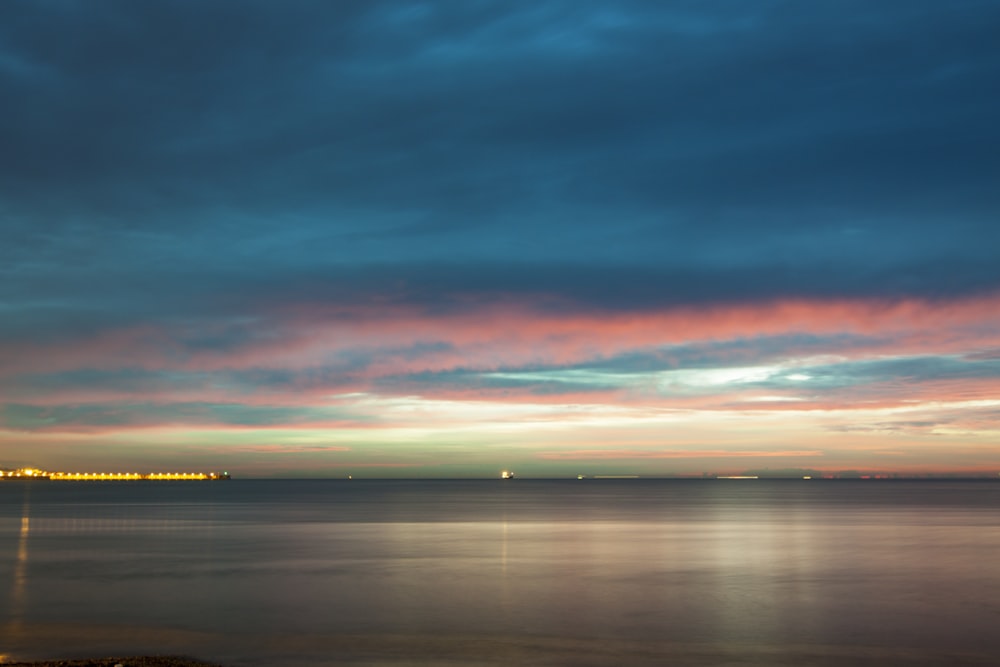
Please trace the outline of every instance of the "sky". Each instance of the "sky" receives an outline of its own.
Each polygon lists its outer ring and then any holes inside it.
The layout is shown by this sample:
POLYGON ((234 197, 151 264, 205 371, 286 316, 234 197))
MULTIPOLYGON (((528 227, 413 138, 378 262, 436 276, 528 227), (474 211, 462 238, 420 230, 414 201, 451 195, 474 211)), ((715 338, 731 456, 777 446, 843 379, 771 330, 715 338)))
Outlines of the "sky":
POLYGON ((923 474, 1000 472, 1000 129, 1000 4, 992 0, 641 1, 535 0, 409 2, 7 0, 0 4, 0 466, 79 471, 227 470, 242 477, 491 477, 508 468, 525 477, 633 474, 659 476, 791 471, 923 474))

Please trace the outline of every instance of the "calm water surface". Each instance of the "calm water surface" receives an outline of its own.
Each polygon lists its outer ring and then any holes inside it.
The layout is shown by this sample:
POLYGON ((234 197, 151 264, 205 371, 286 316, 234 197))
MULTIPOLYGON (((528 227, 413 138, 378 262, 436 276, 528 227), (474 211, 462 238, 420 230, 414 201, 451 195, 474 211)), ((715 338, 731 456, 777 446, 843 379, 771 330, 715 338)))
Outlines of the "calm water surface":
POLYGON ((182 653, 235 665, 533 665, 719 665, 998 664, 1000 647, 1000 482, 647 480, 517 481, 307 481, 2 483, 0 491, 0 660, 133 653, 182 653))

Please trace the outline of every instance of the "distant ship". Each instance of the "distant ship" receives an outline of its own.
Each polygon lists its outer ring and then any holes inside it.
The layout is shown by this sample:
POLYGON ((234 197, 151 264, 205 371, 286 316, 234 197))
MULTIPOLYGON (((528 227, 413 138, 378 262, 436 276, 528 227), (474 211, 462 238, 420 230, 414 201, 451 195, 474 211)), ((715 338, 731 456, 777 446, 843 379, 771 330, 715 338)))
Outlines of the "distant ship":
POLYGON ((501 479, 506 480, 513 479, 515 475, 512 471, 504 470, 503 472, 502 470, 501 475, 500 474, 501 479))

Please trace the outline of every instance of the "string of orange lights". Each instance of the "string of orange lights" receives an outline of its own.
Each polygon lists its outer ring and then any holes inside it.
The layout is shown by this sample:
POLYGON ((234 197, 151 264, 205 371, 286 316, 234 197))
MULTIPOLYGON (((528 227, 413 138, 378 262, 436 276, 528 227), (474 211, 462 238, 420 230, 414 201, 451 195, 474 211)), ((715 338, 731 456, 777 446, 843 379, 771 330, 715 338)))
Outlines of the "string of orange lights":
POLYGON ((52 472, 34 468, 20 468, 9 470, 0 470, 0 479, 13 480, 33 480, 78 481, 113 481, 136 480, 175 481, 184 480, 226 480, 231 478, 228 472, 157 472, 149 473, 127 472, 52 472))

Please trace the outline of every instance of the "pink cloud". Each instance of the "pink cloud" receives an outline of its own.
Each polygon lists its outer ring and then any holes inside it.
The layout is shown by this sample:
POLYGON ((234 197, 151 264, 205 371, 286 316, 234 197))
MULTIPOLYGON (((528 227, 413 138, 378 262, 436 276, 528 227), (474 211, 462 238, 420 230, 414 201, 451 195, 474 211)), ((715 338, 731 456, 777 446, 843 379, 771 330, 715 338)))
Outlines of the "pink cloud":
POLYGON ((721 341, 790 334, 855 334, 874 338, 866 348, 851 350, 851 354, 869 353, 888 348, 903 355, 924 352, 967 352, 1000 346, 1000 297, 989 297, 951 303, 922 301, 792 301, 629 313, 544 311, 525 306, 487 306, 468 312, 432 316, 411 307, 357 309, 349 311, 299 307, 273 313, 264 319, 274 322, 281 335, 250 343, 229 353, 203 352, 192 354, 183 367, 200 369, 253 367, 300 368, 317 364, 338 352, 372 350, 375 360, 364 372, 367 377, 468 368, 486 370, 530 364, 566 365, 640 349, 704 341, 721 341), (409 346, 442 342, 448 347, 408 353, 409 346))
POLYGON ((639 349, 703 341, 720 341, 799 333, 821 335, 847 333, 874 337, 867 349, 852 349, 851 354, 870 353, 889 346, 895 353, 962 352, 973 354, 1000 347, 1000 297, 990 296, 953 302, 905 300, 891 302, 863 300, 788 301, 695 308, 687 307, 648 312, 590 312, 533 308, 530 304, 485 306, 469 311, 436 315, 408 306, 384 306, 349 309, 299 305, 261 314, 250 326, 261 331, 228 349, 183 348, 184 332, 149 326, 110 331, 70 342, 7 345, 0 353, 2 374, 41 373, 86 368, 120 368, 210 370, 253 368, 299 369, 322 365, 338 354, 370 350, 374 362, 363 371, 366 378, 405 373, 443 371, 458 368, 491 369, 529 364, 571 364, 639 349), (412 345, 443 343, 445 347, 413 351, 412 345))

